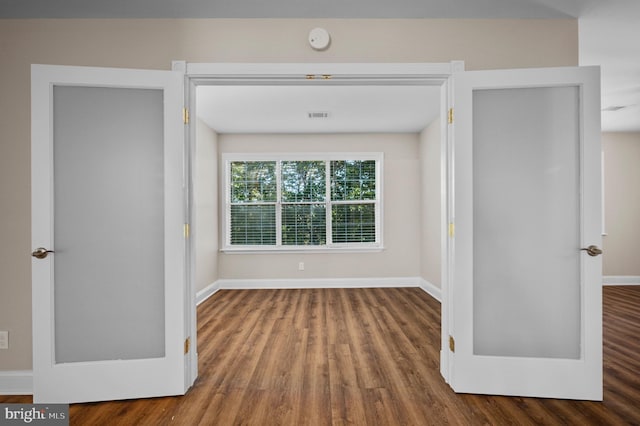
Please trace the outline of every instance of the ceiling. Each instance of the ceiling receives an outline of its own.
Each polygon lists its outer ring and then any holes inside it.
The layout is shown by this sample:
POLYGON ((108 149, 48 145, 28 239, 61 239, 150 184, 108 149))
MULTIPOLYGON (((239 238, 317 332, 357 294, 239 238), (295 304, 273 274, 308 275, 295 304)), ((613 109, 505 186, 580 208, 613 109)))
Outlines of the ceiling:
MULTIPOLYGON (((383 0, 326 0, 320 1, 300 0, 95 0, 0 0, 0 18, 363 18, 533 18, 550 19, 579 18, 580 65, 600 65, 602 69, 602 127, 604 131, 640 131, 640 20, 640 1, 636 0, 383 0)), ((368 111, 362 103, 355 103, 352 112, 360 111, 367 117, 389 116, 390 112, 368 111)), ((283 103, 285 98, 301 102, 312 95, 300 94, 279 95, 283 103)), ((296 106, 306 113, 317 108, 314 104, 296 106)), ((328 120, 338 121, 339 113, 335 110, 328 120)), ((343 94, 344 99, 356 99, 347 94, 343 94)), ((269 100, 279 99, 269 94, 269 100)), ((381 105, 371 102, 377 109, 381 105)))
POLYGON ((576 17, 599 0, 395 0, 326 0, 320 1, 300 0, 110 0, 0 0, 0 17, 15 18, 565 18, 576 17))
POLYGON ((599 2, 579 17, 580 65, 600 65, 602 76, 602 130, 607 131, 631 131, 640 132, 640 0, 608 0, 599 2))
POLYGON ((225 86, 198 86, 196 100, 197 115, 211 128, 220 133, 418 133, 440 115, 440 86, 434 86, 275 86, 225 86))

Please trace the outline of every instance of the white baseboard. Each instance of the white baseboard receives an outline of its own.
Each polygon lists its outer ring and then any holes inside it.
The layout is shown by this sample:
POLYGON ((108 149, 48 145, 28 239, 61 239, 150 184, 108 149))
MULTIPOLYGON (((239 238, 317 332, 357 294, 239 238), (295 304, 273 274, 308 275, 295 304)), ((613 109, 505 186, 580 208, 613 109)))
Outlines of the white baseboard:
POLYGON ((202 289, 196 293, 196 305, 200 304, 206 300, 214 294, 220 289, 219 281, 213 283, 202 289))
POLYGON ((640 276, 603 276, 603 285, 640 285, 640 276))
POLYGON ((442 299, 441 294, 442 296, 441 289, 428 281, 421 278, 420 281, 420 288, 421 288, 439 302, 441 302, 442 299))
POLYGON ((197 305, 201 303, 220 289, 298 289, 321 288, 383 288, 406 287, 419 287, 439 302, 441 302, 441 289, 433 284, 420 277, 398 277, 394 278, 337 278, 317 279, 221 279, 210 285, 197 293, 196 301, 197 305))
POLYGON ((0 395, 33 395, 33 372, 30 370, 17 370, 15 371, 0 371, 0 395))
POLYGON ((296 289, 319 288, 370 288, 393 287, 420 287, 421 282, 421 278, 417 277, 403 277, 399 278, 340 278, 336 279, 332 278, 306 279, 223 279, 216 282, 221 289, 296 289))

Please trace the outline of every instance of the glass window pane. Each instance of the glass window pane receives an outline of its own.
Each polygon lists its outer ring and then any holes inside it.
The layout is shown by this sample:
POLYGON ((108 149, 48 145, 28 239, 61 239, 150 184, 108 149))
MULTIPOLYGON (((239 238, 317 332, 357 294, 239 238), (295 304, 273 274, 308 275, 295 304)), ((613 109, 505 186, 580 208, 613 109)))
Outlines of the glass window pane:
POLYGON ((371 243, 376 241, 375 222, 375 204, 334 204, 332 207, 332 238, 334 243, 371 243))
POLYGON ((375 160, 347 160, 345 161, 331 161, 331 200, 376 200, 376 164, 375 160))
POLYGON ((326 188, 325 161, 282 161, 282 202, 303 202, 324 201, 326 197, 326 188))
POLYGON ((276 167, 276 162, 239 161, 231 163, 231 202, 235 203, 242 202, 275 202, 277 194, 277 186, 275 173, 276 167))
POLYGON ((276 241, 276 230, 275 205, 232 205, 230 211, 230 224, 231 232, 230 239, 231 245, 275 245, 276 241))
POLYGON ((377 160, 281 160, 271 157, 274 161, 232 161, 228 171, 231 175, 229 189, 230 207, 229 224, 231 245, 275 245, 289 246, 326 245, 332 222, 336 226, 334 242, 363 243, 375 243, 377 234, 375 212, 377 208, 376 180, 377 160), (332 209, 333 221, 328 223, 329 200, 327 194, 329 184, 336 204, 345 201, 359 203, 352 205, 337 206, 332 209), (268 213, 257 208, 268 204, 268 213), (243 210, 239 206, 248 207, 243 210))
POLYGON ((290 204, 282 206, 282 245, 322 245, 326 244, 326 208, 324 204, 290 204))

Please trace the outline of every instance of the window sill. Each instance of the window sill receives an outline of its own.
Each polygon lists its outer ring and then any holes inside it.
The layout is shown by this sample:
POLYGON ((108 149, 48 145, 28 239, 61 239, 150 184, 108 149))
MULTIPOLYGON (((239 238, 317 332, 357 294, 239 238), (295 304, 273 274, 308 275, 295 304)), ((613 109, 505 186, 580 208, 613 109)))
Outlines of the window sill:
POLYGON ((380 246, 371 246, 369 247, 323 247, 325 248, 315 247, 279 248, 242 248, 228 247, 220 249, 221 252, 227 254, 299 254, 308 253, 312 254, 327 253, 366 253, 381 252, 385 250, 385 248, 380 246))

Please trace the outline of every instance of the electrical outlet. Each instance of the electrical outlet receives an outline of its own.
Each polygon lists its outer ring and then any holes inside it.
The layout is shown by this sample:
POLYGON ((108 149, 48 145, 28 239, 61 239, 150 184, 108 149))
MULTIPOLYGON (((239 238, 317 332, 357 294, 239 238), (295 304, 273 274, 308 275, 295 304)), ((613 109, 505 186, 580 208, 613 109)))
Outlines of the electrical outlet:
POLYGON ((300 271, 304 271, 305 270, 305 266, 304 262, 299 262, 298 266, 298 270, 300 271))
POLYGON ((8 331, 0 331, 0 349, 8 349, 9 347, 9 338, 8 331))

